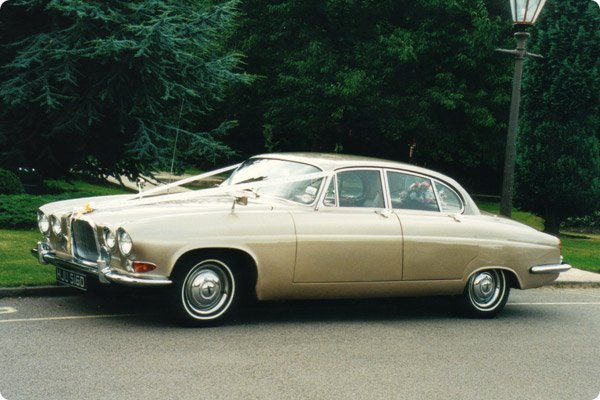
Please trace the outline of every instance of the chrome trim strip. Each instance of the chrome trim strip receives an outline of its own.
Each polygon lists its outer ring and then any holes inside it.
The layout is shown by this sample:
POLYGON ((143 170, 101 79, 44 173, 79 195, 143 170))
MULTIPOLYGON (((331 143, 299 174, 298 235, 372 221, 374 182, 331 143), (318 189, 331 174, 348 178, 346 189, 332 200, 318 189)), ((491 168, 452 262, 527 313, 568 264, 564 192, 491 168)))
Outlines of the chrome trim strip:
POLYGON ((142 278, 126 275, 112 270, 110 266, 106 266, 105 261, 100 261, 99 265, 93 267, 89 265, 90 263, 83 264, 80 260, 66 260, 58 257, 50 252, 45 250, 39 251, 38 247, 31 250, 32 255, 48 264, 48 263, 59 266, 69 267, 80 271, 89 274, 97 275, 101 283, 115 283, 130 286, 161 286, 173 284, 171 280, 167 278, 158 278, 154 277, 142 278))
POLYGON ((532 266, 530 269, 530 273, 535 274, 550 274, 566 272, 571 269, 571 265, 567 264, 549 264, 551 265, 546 265, 532 266))

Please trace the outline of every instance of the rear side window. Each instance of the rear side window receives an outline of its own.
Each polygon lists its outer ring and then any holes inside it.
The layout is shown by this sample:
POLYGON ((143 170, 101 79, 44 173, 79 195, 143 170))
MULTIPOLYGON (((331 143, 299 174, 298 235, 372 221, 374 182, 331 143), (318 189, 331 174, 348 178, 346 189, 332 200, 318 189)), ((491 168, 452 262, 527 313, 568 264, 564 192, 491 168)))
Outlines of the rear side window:
POLYGON ((440 202, 441 211, 446 212, 451 212, 458 213, 462 212, 463 208, 463 204, 460 198, 456 193, 456 192, 447 186, 441 183, 436 181, 435 186, 440 202))
POLYGON ((387 177, 392 205, 393 209, 406 209, 432 211, 439 211, 438 203, 436 198, 432 181, 428 178, 397 172, 387 171, 387 177))

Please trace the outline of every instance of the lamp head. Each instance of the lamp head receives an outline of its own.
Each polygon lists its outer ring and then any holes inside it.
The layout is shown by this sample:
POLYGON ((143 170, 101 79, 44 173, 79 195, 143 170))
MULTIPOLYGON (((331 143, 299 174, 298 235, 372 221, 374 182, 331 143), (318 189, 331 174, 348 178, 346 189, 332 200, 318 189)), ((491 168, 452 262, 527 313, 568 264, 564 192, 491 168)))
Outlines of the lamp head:
POLYGON ((537 19, 547 0, 509 0, 511 8, 511 14, 514 25, 533 25, 537 19))

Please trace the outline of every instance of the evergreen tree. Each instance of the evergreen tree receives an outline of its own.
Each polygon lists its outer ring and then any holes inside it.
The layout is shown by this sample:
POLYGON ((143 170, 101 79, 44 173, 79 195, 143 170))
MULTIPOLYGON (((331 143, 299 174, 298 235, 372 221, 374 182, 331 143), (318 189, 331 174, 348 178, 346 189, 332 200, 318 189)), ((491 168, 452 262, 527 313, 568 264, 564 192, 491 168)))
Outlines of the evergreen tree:
POLYGON ((0 60, 4 65, 0 72, 0 158, 2 166, 28 165, 37 167, 47 175, 63 175, 73 168, 89 170, 102 175, 126 174, 130 176, 169 166, 175 137, 179 136, 188 152, 210 159, 232 151, 219 140, 234 123, 230 121, 210 121, 207 116, 231 84, 248 81, 248 77, 238 72, 239 56, 223 50, 223 36, 231 29, 235 15, 235 1, 219 2, 208 0, 90 0, 72 1, 50 0, 12 0, 3 5, 0 15, 0 60))
POLYGON ((561 223, 568 217, 590 213, 600 208, 600 9, 596 3, 586 0, 549 0, 532 34, 529 46, 532 52, 543 55, 544 59, 528 59, 524 72, 522 110, 517 148, 517 166, 515 176, 515 205, 545 218, 545 231, 557 234, 561 223))

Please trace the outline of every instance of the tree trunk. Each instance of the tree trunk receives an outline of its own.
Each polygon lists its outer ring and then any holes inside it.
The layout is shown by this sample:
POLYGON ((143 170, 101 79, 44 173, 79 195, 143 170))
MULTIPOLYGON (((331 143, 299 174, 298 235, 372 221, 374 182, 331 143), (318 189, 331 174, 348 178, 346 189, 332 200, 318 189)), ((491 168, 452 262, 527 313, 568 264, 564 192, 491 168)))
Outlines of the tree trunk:
POLYGON ((553 209, 546 208, 545 213, 544 232, 547 233, 558 236, 559 234, 560 225, 562 221, 561 219, 553 209))

